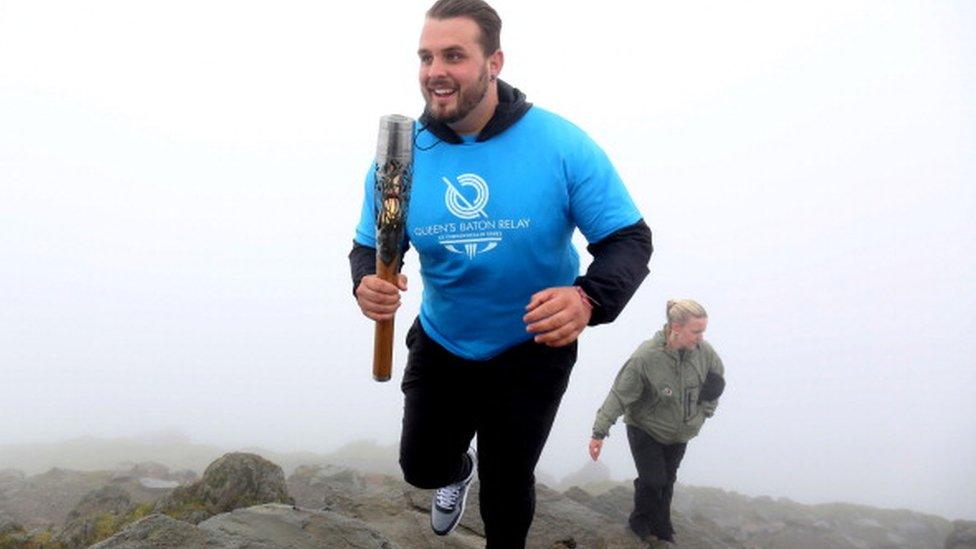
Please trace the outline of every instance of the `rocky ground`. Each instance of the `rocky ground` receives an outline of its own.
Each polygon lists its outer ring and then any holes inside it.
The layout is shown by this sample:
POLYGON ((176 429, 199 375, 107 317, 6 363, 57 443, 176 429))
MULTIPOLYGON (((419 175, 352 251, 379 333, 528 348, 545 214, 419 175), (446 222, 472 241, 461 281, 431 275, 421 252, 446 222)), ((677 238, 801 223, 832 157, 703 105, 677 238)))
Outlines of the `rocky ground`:
MULTIPOLYGON (((111 472, 85 473, 56 469, 30 477, 13 470, 0 471, 0 548, 61 549, 90 546, 99 548, 180 547, 236 548, 252 547, 473 548, 484 546, 484 529, 479 514, 477 481, 472 487, 467 511, 457 530, 448 537, 435 537, 429 529, 428 512, 431 492, 415 489, 394 476, 328 464, 297 467, 287 479, 281 467, 255 454, 233 453, 215 460, 198 480, 192 472, 173 473, 157 463, 131 464, 111 472)), ((674 499, 674 519, 680 548, 819 548, 925 548, 976 549, 976 523, 958 521, 954 524, 935 516, 841 504, 809 506, 782 499, 752 498, 716 489, 679 486, 674 499)), ((577 479, 586 489, 574 486, 559 492, 539 484, 537 511, 527 545, 534 548, 644 548, 625 527, 633 493, 627 485, 605 481, 587 484, 585 474, 577 479)))

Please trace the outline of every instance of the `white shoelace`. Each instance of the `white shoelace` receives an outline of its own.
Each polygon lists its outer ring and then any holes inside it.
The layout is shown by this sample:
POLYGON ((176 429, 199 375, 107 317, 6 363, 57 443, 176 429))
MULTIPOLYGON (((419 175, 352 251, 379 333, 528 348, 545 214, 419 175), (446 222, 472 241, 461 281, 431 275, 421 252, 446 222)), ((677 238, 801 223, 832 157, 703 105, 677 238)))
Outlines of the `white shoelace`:
POLYGON ((463 482, 460 482, 437 490, 436 495, 436 504, 443 509, 453 509, 459 498, 462 490, 463 482))

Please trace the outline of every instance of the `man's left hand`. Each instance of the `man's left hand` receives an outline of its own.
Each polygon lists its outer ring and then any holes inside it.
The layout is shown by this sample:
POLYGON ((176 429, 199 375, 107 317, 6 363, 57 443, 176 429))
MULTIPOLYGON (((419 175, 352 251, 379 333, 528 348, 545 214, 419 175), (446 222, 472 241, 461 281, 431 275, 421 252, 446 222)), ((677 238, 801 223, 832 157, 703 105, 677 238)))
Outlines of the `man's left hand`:
POLYGON ((558 347, 570 344, 575 341, 588 324, 593 308, 588 304, 575 286, 548 288, 535 293, 526 307, 527 314, 522 318, 527 326, 527 331, 536 335, 533 341, 552 347, 558 347))

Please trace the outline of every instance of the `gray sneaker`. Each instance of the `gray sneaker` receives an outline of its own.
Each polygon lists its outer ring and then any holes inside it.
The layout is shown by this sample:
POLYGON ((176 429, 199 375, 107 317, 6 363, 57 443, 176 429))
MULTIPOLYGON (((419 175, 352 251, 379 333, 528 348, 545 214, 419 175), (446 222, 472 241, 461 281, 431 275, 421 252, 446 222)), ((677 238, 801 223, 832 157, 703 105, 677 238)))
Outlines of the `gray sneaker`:
POLYGON ((474 477, 477 467, 477 458, 474 449, 468 448, 467 455, 471 464, 471 471, 465 479, 441 488, 436 491, 432 501, 430 518, 432 530, 438 535, 443 536, 452 532, 457 525, 463 513, 469 486, 474 477))

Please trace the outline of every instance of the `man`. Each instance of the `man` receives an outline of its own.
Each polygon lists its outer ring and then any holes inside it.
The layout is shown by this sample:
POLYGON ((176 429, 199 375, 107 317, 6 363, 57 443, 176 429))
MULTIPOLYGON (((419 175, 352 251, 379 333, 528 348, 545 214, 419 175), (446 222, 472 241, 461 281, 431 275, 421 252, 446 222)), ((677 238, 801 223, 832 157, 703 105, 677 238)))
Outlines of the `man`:
POLYGON ((703 338, 708 318, 704 307, 692 300, 668 301, 666 309, 667 322, 664 328, 639 347, 619 372, 611 390, 597 414, 589 447, 590 455, 594 461, 598 459, 610 428, 621 414, 625 414, 628 438, 638 473, 635 480, 634 509, 629 519, 630 528, 643 540, 666 544, 674 541, 674 531, 670 517, 670 507, 677 471, 689 440, 697 435, 706 418, 713 416, 725 385, 723 364, 715 351, 703 338))
MULTIPOLYGON (((650 232, 605 154, 579 129, 557 116, 529 104, 522 93, 497 78, 504 65, 498 13, 481 0, 440 0, 428 10, 419 43, 419 83, 426 105, 416 137, 413 179, 406 230, 409 243, 419 254, 424 287, 420 314, 407 335, 409 354, 402 384, 405 400, 399 459, 406 481, 420 488, 438 489, 432 502, 431 525, 437 534, 446 535, 458 524, 475 470, 481 480, 480 505, 488 547, 523 547, 535 511, 534 469, 547 438, 576 357, 576 341, 585 326, 611 322, 643 281, 652 249, 650 232), (582 231, 594 260, 584 276, 579 276, 579 257, 570 240, 575 227, 582 231), (477 453, 468 447, 477 434, 477 453)), ((364 315, 375 320, 392 318, 408 285, 405 276, 392 285, 374 276, 376 251, 372 176, 367 177, 362 216, 350 255, 356 299, 364 315)))

